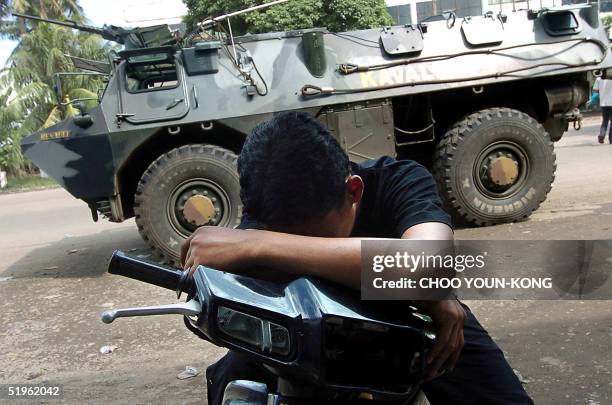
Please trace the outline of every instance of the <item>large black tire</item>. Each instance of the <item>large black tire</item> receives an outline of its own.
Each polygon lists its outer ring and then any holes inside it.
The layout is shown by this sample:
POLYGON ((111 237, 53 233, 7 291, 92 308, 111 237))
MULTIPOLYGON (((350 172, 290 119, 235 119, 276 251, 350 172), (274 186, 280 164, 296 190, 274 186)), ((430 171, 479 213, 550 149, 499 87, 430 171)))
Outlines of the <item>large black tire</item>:
POLYGON ((204 194, 214 202, 216 213, 215 219, 211 221, 211 225, 234 227, 239 224, 242 214, 239 180, 236 168, 237 156, 227 149, 207 144, 191 144, 174 149, 162 155, 151 164, 141 177, 135 196, 134 208, 136 223, 142 237, 151 247, 156 255, 169 264, 179 265, 180 245, 198 226, 187 221, 179 208, 186 197, 204 194))
POLYGON ((439 142, 434 157, 434 172, 443 200, 458 222, 482 226, 523 220, 531 215, 546 198, 554 181, 556 166, 554 148, 549 136, 541 124, 530 116, 522 112, 507 108, 491 108, 474 113, 461 120, 451 127, 439 142), (507 168, 510 161, 512 176, 500 178, 492 175, 491 167, 495 165, 507 168), (500 157, 505 161, 500 165, 500 157))

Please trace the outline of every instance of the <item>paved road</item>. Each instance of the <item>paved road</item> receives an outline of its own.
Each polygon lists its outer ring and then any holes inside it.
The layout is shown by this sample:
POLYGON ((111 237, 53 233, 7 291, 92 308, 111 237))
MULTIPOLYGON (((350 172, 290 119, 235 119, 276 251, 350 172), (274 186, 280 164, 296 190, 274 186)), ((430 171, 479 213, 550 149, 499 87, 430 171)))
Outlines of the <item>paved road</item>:
MULTIPOLYGON (((175 376, 188 365, 202 370, 224 352, 191 335, 183 326, 180 318, 165 317, 119 321, 109 326, 101 323, 97 317, 104 308, 173 302, 172 294, 137 282, 105 274, 106 260, 117 247, 136 255, 149 255, 131 220, 123 224, 92 223, 86 206, 60 189, 0 196, 0 345, 0 382, 16 383, 49 381, 65 383, 66 399, 72 403, 92 402, 107 403, 147 402, 200 403, 205 391, 201 376, 181 381, 175 376), (112 354, 101 354, 98 349, 105 345, 118 346, 112 354)), ((612 404, 612 301, 547 302, 543 301, 488 301, 469 303, 484 325, 497 340, 512 364, 523 376, 528 390, 539 404, 612 404)), ((457 231, 458 238, 507 239, 612 239, 612 145, 598 145, 595 140, 596 127, 593 121, 581 133, 571 132, 557 145, 558 163, 557 180, 548 200, 530 220, 522 223, 457 231)))

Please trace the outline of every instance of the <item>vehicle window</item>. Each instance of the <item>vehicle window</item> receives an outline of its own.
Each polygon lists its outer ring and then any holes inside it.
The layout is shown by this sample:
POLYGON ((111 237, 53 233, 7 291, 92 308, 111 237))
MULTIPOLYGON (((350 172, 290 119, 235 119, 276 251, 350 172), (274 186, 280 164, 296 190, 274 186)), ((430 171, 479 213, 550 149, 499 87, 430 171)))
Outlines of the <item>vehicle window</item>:
POLYGON ((126 74, 127 90, 130 92, 138 92, 170 88, 174 88, 178 86, 177 70, 176 65, 173 61, 171 62, 165 57, 163 61, 154 59, 144 62, 129 59, 126 68, 126 74))
POLYGON ((576 30, 579 26, 577 21, 574 15, 571 11, 565 11, 567 12, 549 13, 544 16, 549 27, 552 31, 557 32, 563 32, 569 30, 576 30))

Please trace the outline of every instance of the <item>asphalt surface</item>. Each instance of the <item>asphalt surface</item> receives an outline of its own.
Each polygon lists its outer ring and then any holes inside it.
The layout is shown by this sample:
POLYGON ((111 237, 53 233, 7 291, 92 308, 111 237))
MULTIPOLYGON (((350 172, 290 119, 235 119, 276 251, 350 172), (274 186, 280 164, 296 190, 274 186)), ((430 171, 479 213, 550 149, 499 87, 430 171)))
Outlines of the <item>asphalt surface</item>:
MULTIPOLYGON (((180 316, 122 319, 110 325, 101 324, 98 314, 106 308, 168 303, 176 301, 173 293, 105 273, 107 261, 113 250, 120 249, 145 257, 150 254, 131 220, 123 224, 93 223, 88 208, 61 189, 0 195, 0 383, 58 383, 64 385, 64 400, 69 403, 203 403, 205 396, 204 369, 225 351, 198 339, 185 329, 180 316), (176 377, 187 366, 194 366, 201 374, 194 378, 181 380, 176 377), (113 353, 101 354, 102 346, 114 346, 113 353)), ((504 351, 514 369, 520 373, 527 389, 537 404, 612 404, 612 301, 480 301, 468 303, 504 351)), ((597 121, 589 118, 581 132, 571 131, 556 147, 558 162, 557 180, 549 198, 527 222, 484 228, 458 230, 457 238, 495 239, 612 239, 612 145, 599 145, 596 141, 597 121)))

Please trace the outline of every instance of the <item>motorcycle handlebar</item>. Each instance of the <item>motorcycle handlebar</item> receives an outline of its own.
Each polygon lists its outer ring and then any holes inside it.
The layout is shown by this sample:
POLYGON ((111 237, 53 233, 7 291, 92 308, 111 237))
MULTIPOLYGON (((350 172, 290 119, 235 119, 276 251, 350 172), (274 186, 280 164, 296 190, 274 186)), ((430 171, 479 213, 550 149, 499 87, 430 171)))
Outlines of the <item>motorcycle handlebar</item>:
POLYGON ((192 280, 188 272, 184 272, 179 270, 150 261, 129 256, 121 251, 115 251, 110 260, 108 267, 108 273, 115 274, 134 279, 171 290, 176 291, 178 296, 182 292, 191 293, 192 285, 192 280))

